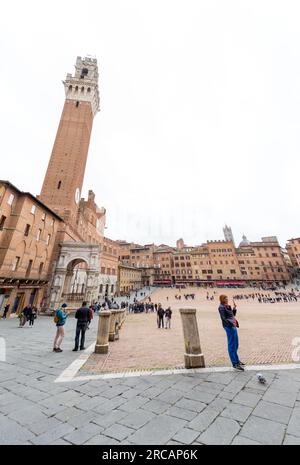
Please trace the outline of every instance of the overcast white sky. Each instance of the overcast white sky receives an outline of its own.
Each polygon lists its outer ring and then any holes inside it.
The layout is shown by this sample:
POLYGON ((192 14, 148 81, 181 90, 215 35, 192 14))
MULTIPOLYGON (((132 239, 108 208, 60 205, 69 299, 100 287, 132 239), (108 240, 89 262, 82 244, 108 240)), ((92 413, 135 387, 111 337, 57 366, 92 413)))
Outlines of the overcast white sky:
POLYGON ((89 54, 97 57, 99 66, 101 110, 95 118, 85 178, 83 194, 92 188, 96 194, 97 204, 107 208, 107 237, 143 243, 168 243, 172 245, 182 236, 189 245, 199 244, 209 239, 223 239, 222 228, 225 223, 231 225, 237 244, 244 232, 251 241, 267 235, 277 235, 283 246, 288 238, 300 236, 299 192, 300 146, 300 2, 286 0, 200 1, 153 0, 17 1, 11 0, 2 4, 0 22, 1 73, 1 167, 0 178, 9 180, 22 190, 39 194, 52 148, 64 101, 63 80, 68 72, 74 72, 76 56, 89 54))

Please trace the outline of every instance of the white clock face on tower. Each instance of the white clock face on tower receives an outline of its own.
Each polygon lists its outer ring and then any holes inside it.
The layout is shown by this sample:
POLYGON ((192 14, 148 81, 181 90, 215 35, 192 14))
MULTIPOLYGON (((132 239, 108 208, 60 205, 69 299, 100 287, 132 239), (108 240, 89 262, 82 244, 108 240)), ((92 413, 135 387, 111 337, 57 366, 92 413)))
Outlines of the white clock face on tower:
POLYGON ((80 190, 78 187, 75 192, 75 200, 76 204, 78 204, 80 199, 80 190))

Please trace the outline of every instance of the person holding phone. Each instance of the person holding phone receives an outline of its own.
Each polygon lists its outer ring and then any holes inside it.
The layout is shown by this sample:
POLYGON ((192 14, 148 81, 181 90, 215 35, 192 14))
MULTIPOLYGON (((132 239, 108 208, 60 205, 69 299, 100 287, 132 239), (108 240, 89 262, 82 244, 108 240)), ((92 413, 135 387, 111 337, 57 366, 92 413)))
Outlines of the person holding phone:
POLYGON ((64 326, 69 315, 69 311, 66 311, 67 304, 65 302, 64 304, 63 304, 56 310, 55 315, 54 321, 56 325, 57 329, 56 334, 54 341, 54 345, 53 350, 55 352, 62 352, 62 350, 60 347, 64 337, 65 332, 64 331, 64 326))
POLYGON ((220 295, 220 304, 218 308, 224 330, 226 331, 228 346, 228 351, 229 355, 233 368, 239 371, 244 371, 245 364, 239 360, 238 353, 239 342, 238 339, 238 333, 237 329, 239 326, 236 316, 237 311, 235 302, 233 300, 233 309, 228 303, 228 297, 225 295, 220 295))

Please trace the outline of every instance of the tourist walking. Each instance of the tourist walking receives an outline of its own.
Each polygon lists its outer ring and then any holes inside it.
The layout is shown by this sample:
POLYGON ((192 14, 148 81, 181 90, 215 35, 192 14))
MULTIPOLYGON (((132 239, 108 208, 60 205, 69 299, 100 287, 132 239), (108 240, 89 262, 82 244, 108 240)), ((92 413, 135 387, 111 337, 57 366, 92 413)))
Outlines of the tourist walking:
POLYGON ((31 313, 32 309, 31 310, 31 305, 26 305, 20 314, 19 318, 20 320, 19 326, 22 327, 24 327, 26 323, 29 319, 29 317, 31 313))
POLYGON ((94 311, 93 306, 90 306, 89 311, 89 319, 87 324, 87 328, 88 330, 90 325, 92 318, 93 320, 95 309, 94 311))
POLYGON ((34 325, 34 321, 37 316, 36 308, 35 307, 31 307, 29 312, 28 313, 29 326, 33 327, 32 326, 34 325))
POLYGON ((86 330, 91 319, 90 312, 90 310, 87 305, 87 302, 83 302, 82 307, 77 310, 75 316, 77 320, 76 330, 75 341, 75 346, 73 350, 74 351, 78 351, 79 343, 79 338, 80 340, 80 350, 84 350, 85 334, 86 330))
POLYGON ((5 319, 7 318, 7 314, 9 310, 10 306, 10 304, 7 304, 4 308, 4 310, 2 318, 5 319))
POLYGON ((158 305, 157 315, 157 319, 158 329, 162 328, 163 330, 164 326, 164 316, 165 312, 163 308, 162 309, 161 304, 158 305))
POLYGON ((227 335, 228 349, 229 356, 232 364, 233 368, 239 371, 244 371, 244 364, 239 360, 238 353, 238 348, 239 344, 238 337, 238 333, 237 329, 239 326, 238 322, 235 317, 237 311, 235 303, 233 309, 228 303, 228 297, 225 295, 220 295, 220 304, 218 308, 224 330, 225 330, 227 335))
POLYGON ((64 326, 69 315, 69 313, 65 310, 68 304, 64 303, 56 310, 55 314, 54 321, 56 324, 57 329, 56 334, 54 341, 54 345, 53 350, 55 352, 62 352, 62 350, 60 347, 62 343, 64 336, 65 332, 64 331, 64 326))
POLYGON ((172 311, 170 307, 168 307, 165 312, 165 329, 171 329, 171 321, 172 311))

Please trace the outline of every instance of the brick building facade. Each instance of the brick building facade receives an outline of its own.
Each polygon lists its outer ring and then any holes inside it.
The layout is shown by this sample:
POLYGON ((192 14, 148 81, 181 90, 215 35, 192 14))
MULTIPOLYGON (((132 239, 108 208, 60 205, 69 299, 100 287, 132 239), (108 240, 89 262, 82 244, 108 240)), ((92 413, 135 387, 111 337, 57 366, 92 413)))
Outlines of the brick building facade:
POLYGON ((142 267, 142 275, 145 276, 145 269, 152 272, 152 282, 143 280, 144 285, 200 285, 212 283, 219 284, 241 284, 259 282, 288 282, 290 278, 290 268, 286 259, 287 252, 280 246, 276 237, 264 237, 261 241, 249 242, 245 236, 237 248, 231 240, 208 241, 200 246, 186 246, 181 238, 174 248, 166 245, 154 246, 140 246, 119 241, 121 251, 120 260, 132 266, 142 267))
POLYGON ((53 254, 57 232, 62 222, 61 218, 31 194, 27 192, 22 192, 10 183, 6 181, 0 181, 0 310, 3 310, 5 306, 9 304, 9 313, 16 313, 29 303, 40 307, 46 286, 51 278, 53 254))
POLYGON ((292 271, 293 275, 298 278, 300 277, 300 238, 294 238, 296 239, 291 239, 287 241, 286 250, 288 255, 291 263, 292 271))
POLYGON ((142 286, 142 270, 137 268, 133 266, 122 264, 120 262, 118 269, 118 284, 117 291, 118 295, 124 295, 128 293, 133 290, 139 290, 142 286))

